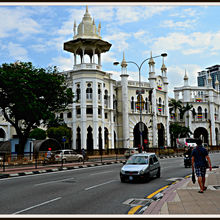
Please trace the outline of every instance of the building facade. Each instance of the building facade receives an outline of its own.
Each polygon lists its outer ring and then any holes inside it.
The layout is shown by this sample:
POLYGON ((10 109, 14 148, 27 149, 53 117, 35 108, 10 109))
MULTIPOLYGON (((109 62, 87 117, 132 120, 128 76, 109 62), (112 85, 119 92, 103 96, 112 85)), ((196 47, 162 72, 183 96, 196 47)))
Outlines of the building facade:
POLYGON ((101 67, 101 55, 110 49, 111 44, 103 40, 100 35, 101 25, 97 29, 86 7, 86 12, 81 22, 77 27, 74 23, 74 33, 73 40, 64 43, 64 50, 73 53, 73 69, 60 73, 65 75, 68 83, 75 95, 74 103, 67 112, 61 113, 68 126, 72 128, 73 135, 72 142, 72 148, 78 150, 85 147, 88 151, 99 150, 107 150, 120 148, 139 147, 141 142, 144 148, 153 147, 161 147, 169 144, 169 122, 168 99, 168 88, 167 69, 163 62, 160 75, 156 75, 155 70, 155 63, 152 57, 149 60, 149 82, 128 81, 127 64, 124 56, 121 65, 121 81, 113 80, 111 74, 103 71, 101 67), (138 97, 137 90, 141 90, 142 94, 138 97), (140 110, 142 119, 140 122, 140 110))
POLYGON ((195 138, 202 138, 203 142, 209 145, 220 145, 220 96, 219 82, 217 79, 215 82, 215 90, 213 87, 213 81, 211 76, 209 75, 207 80, 207 84, 204 86, 190 86, 188 82, 188 77, 185 73, 184 82, 184 86, 180 87, 174 87, 174 95, 176 100, 181 100, 185 106, 188 103, 193 105, 193 109, 186 114, 182 120, 178 117, 177 121, 185 126, 190 128, 195 138))

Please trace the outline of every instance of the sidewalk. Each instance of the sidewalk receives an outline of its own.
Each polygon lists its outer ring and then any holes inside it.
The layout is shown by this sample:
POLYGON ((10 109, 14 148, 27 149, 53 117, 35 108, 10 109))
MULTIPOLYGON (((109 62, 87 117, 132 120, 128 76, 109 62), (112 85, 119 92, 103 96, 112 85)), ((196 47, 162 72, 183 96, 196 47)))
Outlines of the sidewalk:
POLYGON ((207 176, 206 181, 206 186, 208 186, 207 190, 203 193, 198 193, 199 189, 198 181, 194 184, 193 184, 190 177, 182 180, 172 185, 163 191, 163 196, 160 200, 154 201, 147 208, 143 213, 145 215, 153 214, 156 215, 173 215, 171 214, 179 215, 177 214, 184 215, 201 215, 205 214, 212 215, 219 215, 220 218, 220 168, 214 168, 211 172, 208 169, 206 175, 207 176))

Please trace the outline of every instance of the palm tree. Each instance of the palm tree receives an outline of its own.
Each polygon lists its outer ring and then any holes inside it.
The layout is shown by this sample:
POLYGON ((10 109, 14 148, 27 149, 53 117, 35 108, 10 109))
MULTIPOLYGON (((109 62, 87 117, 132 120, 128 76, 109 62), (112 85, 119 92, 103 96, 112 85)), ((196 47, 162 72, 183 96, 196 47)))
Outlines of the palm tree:
POLYGON ((169 108, 170 106, 169 112, 171 113, 173 110, 175 114, 175 121, 177 118, 177 109, 181 109, 182 107, 182 101, 178 100, 177 102, 176 100, 172 98, 169 102, 169 108))
POLYGON ((172 145, 176 147, 176 140, 177 138, 186 137, 190 137, 190 134, 192 134, 191 129, 190 131, 189 127, 182 126, 177 123, 173 123, 171 124, 170 125, 170 129, 171 141, 172 145))
POLYGON ((180 118, 183 119, 184 114, 189 111, 193 108, 193 105, 188 103, 187 101, 187 104, 184 106, 182 106, 178 108, 180 112, 180 118))

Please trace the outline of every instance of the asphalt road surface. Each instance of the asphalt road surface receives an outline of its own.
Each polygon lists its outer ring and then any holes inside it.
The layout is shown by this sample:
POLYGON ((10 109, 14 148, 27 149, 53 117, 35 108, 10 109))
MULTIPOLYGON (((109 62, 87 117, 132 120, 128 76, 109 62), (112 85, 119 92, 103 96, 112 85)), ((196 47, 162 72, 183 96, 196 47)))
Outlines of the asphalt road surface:
MULTIPOLYGON (((185 177, 191 173, 191 168, 184 168, 183 158, 178 158, 160 159, 161 169, 161 178, 155 178, 146 183, 121 183, 119 175, 120 169, 123 165, 121 164, 116 164, 85 168, 41 174, 3 179, 0 179, 0 214, 11 214, 18 215, 35 214, 33 215, 44 214, 82 214, 86 215, 97 214, 107 215, 112 214, 127 214, 130 208, 130 206, 124 202, 132 198, 142 199, 162 187, 172 182, 176 179, 185 177)), ((210 154, 213 165, 220 165, 220 153, 210 154)))

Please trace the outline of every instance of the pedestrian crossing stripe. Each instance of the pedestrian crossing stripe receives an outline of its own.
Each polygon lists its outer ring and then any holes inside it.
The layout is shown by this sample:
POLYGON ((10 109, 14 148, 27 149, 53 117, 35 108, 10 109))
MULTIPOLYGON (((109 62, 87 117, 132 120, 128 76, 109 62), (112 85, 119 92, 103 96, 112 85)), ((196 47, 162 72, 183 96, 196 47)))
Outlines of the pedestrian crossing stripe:
POLYGON ((131 215, 132 214, 134 214, 141 208, 143 207, 141 205, 137 205, 139 206, 136 206, 130 209, 131 210, 127 213, 131 215))

